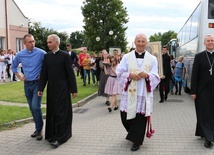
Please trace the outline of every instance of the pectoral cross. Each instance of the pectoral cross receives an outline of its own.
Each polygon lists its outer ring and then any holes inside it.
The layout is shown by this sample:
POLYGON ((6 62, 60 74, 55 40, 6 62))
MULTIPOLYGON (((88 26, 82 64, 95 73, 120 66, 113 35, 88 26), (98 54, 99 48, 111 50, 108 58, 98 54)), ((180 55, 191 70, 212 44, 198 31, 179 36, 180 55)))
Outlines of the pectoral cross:
POLYGON ((210 75, 212 75, 212 68, 210 68, 209 73, 210 71, 210 75))

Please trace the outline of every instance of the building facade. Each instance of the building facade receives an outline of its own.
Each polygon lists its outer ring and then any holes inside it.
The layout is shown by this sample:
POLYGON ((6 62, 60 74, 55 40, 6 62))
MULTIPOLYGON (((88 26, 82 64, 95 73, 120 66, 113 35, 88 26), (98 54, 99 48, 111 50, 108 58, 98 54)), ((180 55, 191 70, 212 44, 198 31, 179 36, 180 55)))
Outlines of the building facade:
POLYGON ((24 48, 23 45, 22 39, 24 35, 28 33, 28 27, 29 19, 26 17, 24 15, 14 0, 0 0, 0 48, 4 50, 6 50, 10 49, 16 52, 17 52, 24 48))

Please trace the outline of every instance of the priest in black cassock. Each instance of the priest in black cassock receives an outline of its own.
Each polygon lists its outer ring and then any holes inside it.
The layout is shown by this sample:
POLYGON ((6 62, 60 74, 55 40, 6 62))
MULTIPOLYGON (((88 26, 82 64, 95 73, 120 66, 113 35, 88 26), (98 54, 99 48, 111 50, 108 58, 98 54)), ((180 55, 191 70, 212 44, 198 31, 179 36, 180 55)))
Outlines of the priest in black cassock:
POLYGON ((162 55, 163 71, 163 76, 159 78, 161 78, 161 80, 159 84, 159 89, 160 99, 159 103, 163 103, 165 99, 166 100, 167 100, 169 91, 170 91, 170 81, 172 73, 171 72, 171 68, 170 61, 171 61, 170 57, 168 53, 167 46, 163 46, 162 51, 162 55))
POLYGON ((190 92, 191 96, 195 101, 196 114, 197 118, 197 123, 195 135, 205 139, 204 147, 209 148, 213 146, 212 142, 214 142, 214 65, 213 67, 214 61, 214 35, 206 35, 204 40, 204 44, 206 48, 206 50, 195 55, 192 72, 191 83, 191 90, 190 92))
POLYGON ((71 92, 74 99, 77 95, 77 88, 75 75, 71 64, 71 59, 69 58, 69 54, 59 49, 60 39, 57 35, 53 34, 48 36, 47 41, 47 46, 51 52, 47 53, 44 58, 41 71, 38 91, 38 95, 41 96, 47 83, 47 103, 46 118, 46 122, 45 139, 50 142, 50 143, 55 149, 61 144, 66 142, 72 135, 72 115, 71 92))

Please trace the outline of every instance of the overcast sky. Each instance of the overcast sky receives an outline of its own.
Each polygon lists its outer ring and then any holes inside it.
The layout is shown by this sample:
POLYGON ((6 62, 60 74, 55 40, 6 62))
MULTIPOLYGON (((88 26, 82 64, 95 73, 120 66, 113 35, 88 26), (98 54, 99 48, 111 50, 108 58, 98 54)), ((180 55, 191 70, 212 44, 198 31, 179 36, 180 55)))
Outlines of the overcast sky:
MULTIPOLYGON (((141 0, 122 0, 128 12, 129 20, 127 24, 128 28, 126 32, 126 36, 130 46, 138 33, 143 33, 147 35, 147 37, 156 33, 160 32, 162 33, 171 30, 178 32, 198 4, 200 0, 145 0, 141 0)), ((56 30, 60 32, 65 31, 69 34, 72 32, 83 30, 83 17, 81 11, 81 7, 83 3, 83 0, 15 0, 15 1, 26 17, 34 21, 41 22, 42 26, 56 30)))

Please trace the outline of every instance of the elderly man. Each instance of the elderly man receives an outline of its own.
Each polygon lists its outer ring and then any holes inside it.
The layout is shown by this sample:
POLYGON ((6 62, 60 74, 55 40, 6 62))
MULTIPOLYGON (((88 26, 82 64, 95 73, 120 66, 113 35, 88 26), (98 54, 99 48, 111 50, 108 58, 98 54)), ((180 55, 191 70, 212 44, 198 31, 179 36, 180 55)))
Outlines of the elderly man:
MULTIPOLYGON (((116 71, 119 84, 122 86, 123 90, 121 97, 121 101, 120 106, 122 123, 128 133, 126 139, 132 141, 133 145, 131 148, 132 151, 138 151, 139 147, 143 143, 146 129, 146 125, 148 123, 150 128, 150 116, 152 112, 153 102, 153 91, 156 87, 160 81, 158 73, 158 65, 156 57, 152 55, 148 52, 145 49, 147 42, 147 37, 143 34, 138 34, 135 39, 136 50, 128 53, 124 55, 119 65, 117 66, 116 71)), ((149 131, 153 132, 152 130, 148 130, 147 136, 151 136, 152 133, 149 133, 149 131)))
POLYGON ((38 91, 38 96, 42 96, 42 93, 47 83, 47 103, 46 118, 46 122, 45 139, 48 140, 53 147, 56 148, 61 144, 66 142, 72 135, 71 129, 72 125, 72 112, 71 99, 70 92, 73 98, 77 96, 77 89, 76 80, 72 66, 71 59, 69 58, 69 54, 59 49, 60 39, 57 35, 53 34, 48 36, 47 41, 47 45, 50 51, 52 51, 45 55, 40 76, 39 86, 38 91))
POLYGON ((214 103, 214 98, 213 94, 214 90, 214 65, 213 67, 214 61, 214 35, 206 35, 204 39, 204 44, 206 48, 206 50, 199 53, 195 55, 192 72, 191 83, 191 91, 190 93, 193 100, 194 98, 196 111, 197 121, 196 131, 195 134, 196 136, 205 137, 205 141, 204 145, 206 148, 210 148, 213 146, 212 142, 214 142, 214 103))

